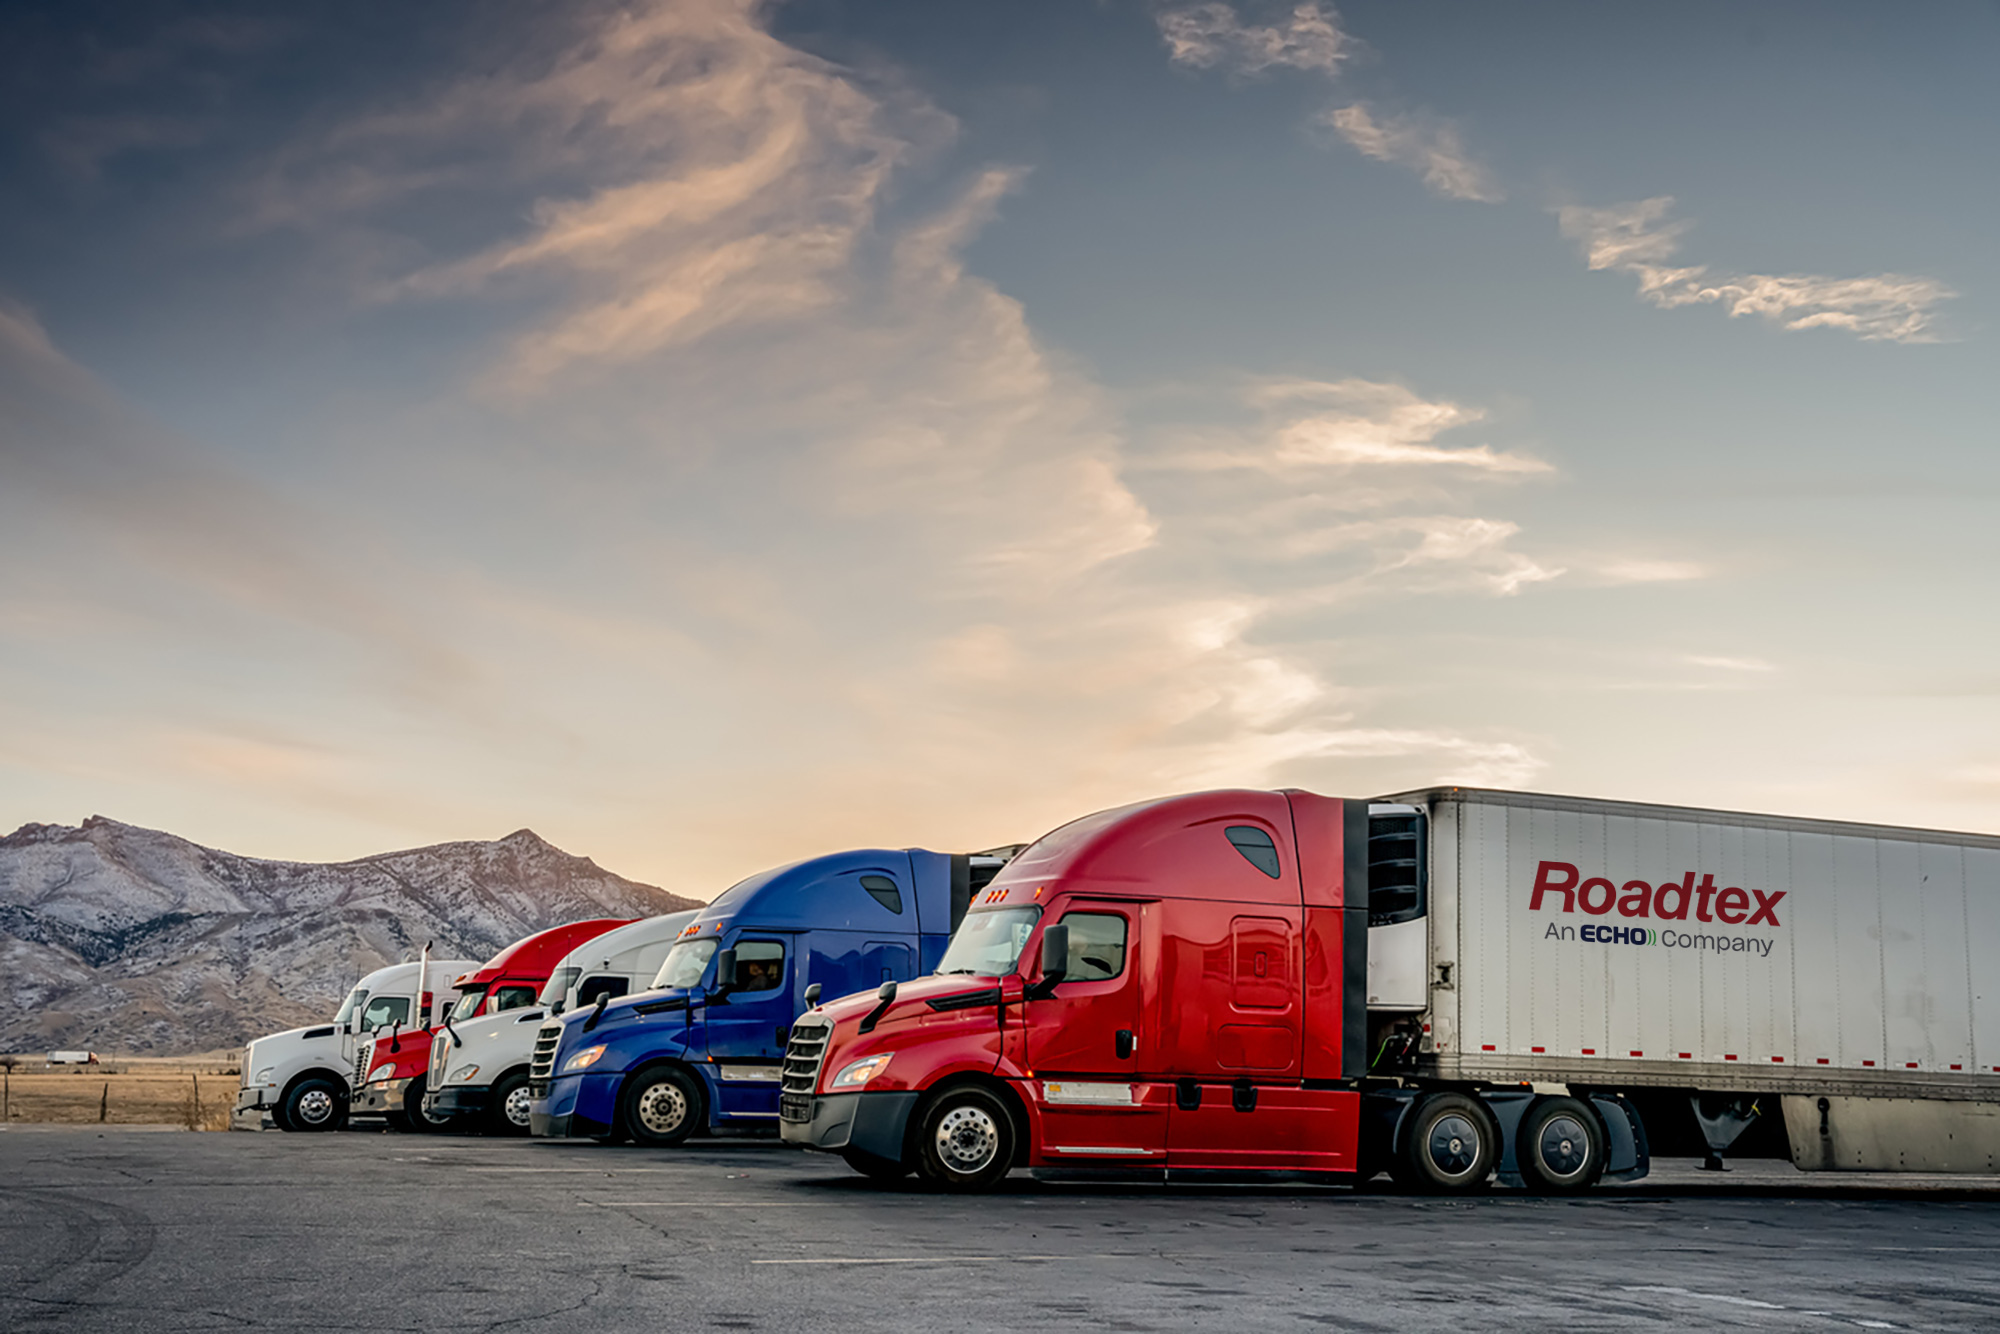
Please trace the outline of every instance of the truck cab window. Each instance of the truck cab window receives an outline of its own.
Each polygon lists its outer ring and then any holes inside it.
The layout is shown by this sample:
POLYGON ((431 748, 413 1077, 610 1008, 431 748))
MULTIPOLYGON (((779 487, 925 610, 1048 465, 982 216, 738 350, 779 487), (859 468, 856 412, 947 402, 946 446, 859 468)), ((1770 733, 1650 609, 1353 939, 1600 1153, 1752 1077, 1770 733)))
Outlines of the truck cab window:
POLYGON ((582 973, 582 968, 574 966, 566 966, 555 969, 539 995, 538 1002, 544 1005, 554 1005, 564 1000, 570 988, 582 973))
POLYGON ((536 997, 536 990, 533 986, 517 985, 508 985, 497 988, 493 993, 492 1003, 488 1008, 488 1013, 497 1013, 534 1004, 536 997))
POLYGON ((340 1007, 333 1020, 334 1025, 344 1026, 364 1004, 369 993, 365 988, 357 987, 351 991, 340 1007))
POLYGON ((579 988, 578 1001, 579 1007, 593 1005, 600 996, 614 998, 625 995, 628 989, 628 979, 619 976, 597 975, 586 979, 579 988))
POLYGON ((740 940, 735 947, 735 976, 732 980, 734 990, 741 992, 767 991, 779 986, 783 977, 784 947, 780 942, 740 940))
POLYGON ((1069 929, 1068 981, 1089 981, 1116 978, 1123 970, 1127 937, 1127 922, 1123 916, 1115 913, 1073 912, 1060 919, 1069 929))
POLYGON ((711 958, 719 947, 719 942, 714 936, 705 938, 685 940, 675 944, 667 956, 653 982, 654 989, 686 989, 699 985, 711 958))
POLYGON ((939 974, 967 973, 985 976, 1001 976, 1012 972, 1042 910, 1037 906, 1021 906, 969 912, 953 938, 937 969, 939 974))
POLYGON ((1225 831, 1228 840, 1249 862, 1265 875, 1275 879, 1281 876, 1281 864, 1275 844, 1270 834, 1262 828, 1251 826, 1230 826, 1225 831))
POLYGON ((485 998, 486 988, 483 984, 463 990, 452 1012, 452 1020, 461 1022, 469 1020, 479 1013, 481 1005, 485 998))
POLYGON ((410 1001, 409 996, 377 996, 368 1001, 362 1013, 361 1030, 369 1032, 395 1024, 408 1024, 410 1001))
POLYGON ((903 910, 903 901, 900 888, 893 879, 880 875, 864 875, 860 877, 861 887, 880 904, 892 913, 901 914, 903 910))

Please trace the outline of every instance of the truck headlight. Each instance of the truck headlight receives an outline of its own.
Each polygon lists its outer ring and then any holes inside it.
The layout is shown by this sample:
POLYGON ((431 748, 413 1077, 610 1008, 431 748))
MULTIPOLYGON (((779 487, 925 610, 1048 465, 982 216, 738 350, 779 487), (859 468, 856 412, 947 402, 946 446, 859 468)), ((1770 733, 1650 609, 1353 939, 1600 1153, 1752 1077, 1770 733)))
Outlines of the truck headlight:
POLYGON ((830 1088, 837 1089, 864 1085, 886 1068, 891 1058, 891 1053, 880 1053, 848 1064, 837 1073, 831 1083, 830 1088))
POLYGON ((369 1075, 367 1082, 373 1083, 386 1081, 393 1077, 396 1069, 393 1065, 379 1067, 369 1075))
POLYGON ((451 1073, 448 1082, 466 1082, 476 1076, 479 1070, 479 1066, 475 1064, 468 1064, 459 1068, 451 1073))
POLYGON ((606 1051, 606 1044, 600 1044, 580 1051, 566 1061, 563 1068, 565 1072, 582 1070, 596 1063, 606 1051))
POLYGON ((269 1084, 273 1082, 274 1067, 264 1067, 255 1073, 253 1082, 260 1084, 269 1084))

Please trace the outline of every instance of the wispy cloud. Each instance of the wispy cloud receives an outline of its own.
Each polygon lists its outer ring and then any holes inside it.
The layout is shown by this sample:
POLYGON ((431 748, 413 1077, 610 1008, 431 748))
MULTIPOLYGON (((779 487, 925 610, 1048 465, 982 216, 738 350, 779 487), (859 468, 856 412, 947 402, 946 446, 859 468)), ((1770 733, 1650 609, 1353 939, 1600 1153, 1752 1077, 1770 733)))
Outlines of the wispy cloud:
POLYGON ((1733 316, 1757 315, 1793 330, 1835 327, 1867 340, 1918 343, 1939 341, 1935 307, 1957 294, 1936 279, 1886 273, 1856 278, 1836 278, 1803 274, 1772 275, 1713 272, 1705 265, 1681 265, 1673 262, 1691 222, 1669 218, 1674 199, 1664 196, 1605 208, 1565 207, 1558 210, 1561 234, 1581 243, 1588 268, 1629 274, 1637 278, 1641 298, 1663 308, 1718 303, 1733 316))
POLYGON ((1778 670, 1776 665, 1761 659, 1725 656, 1689 654, 1682 659, 1691 665, 1724 672, 1747 674, 1768 674, 1778 670))
POLYGON ((1215 2, 1167 9, 1157 15, 1159 29, 1173 62, 1196 68, 1219 67, 1240 75, 1257 75, 1275 67, 1333 73, 1352 56, 1353 40, 1339 27, 1339 16, 1331 6, 1315 3, 1297 3, 1286 16, 1272 23, 1245 22, 1230 3, 1215 2))
POLYGON ((1380 161, 1396 163, 1413 169, 1434 192, 1449 198, 1496 203, 1505 197, 1488 170, 1469 155, 1454 124, 1426 116, 1378 114, 1365 103, 1356 103, 1325 112, 1321 119, 1364 155, 1380 161))

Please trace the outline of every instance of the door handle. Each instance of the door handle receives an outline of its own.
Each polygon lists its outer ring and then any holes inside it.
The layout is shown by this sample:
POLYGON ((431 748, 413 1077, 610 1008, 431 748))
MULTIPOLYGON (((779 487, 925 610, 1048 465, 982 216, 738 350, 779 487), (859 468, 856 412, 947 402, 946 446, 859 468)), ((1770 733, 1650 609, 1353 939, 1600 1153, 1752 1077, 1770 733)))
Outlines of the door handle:
POLYGON ((1116 1054, 1119 1059, 1129 1059, 1134 1053, 1136 1042, 1134 1031, 1121 1029, 1116 1032, 1115 1043, 1116 1054))

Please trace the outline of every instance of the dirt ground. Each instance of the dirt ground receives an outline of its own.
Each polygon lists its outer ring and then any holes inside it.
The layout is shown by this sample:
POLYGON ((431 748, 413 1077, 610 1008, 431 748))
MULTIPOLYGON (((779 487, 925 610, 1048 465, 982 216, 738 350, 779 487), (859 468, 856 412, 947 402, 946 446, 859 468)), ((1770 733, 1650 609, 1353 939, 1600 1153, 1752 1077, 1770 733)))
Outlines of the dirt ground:
POLYGON ((241 1078, 236 1070, 217 1063, 120 1061, 104 1067, 48 1070, 14 1068, 4 1080, 6 1120, 17 1124, 35 1122, 73 1123, 170 1124, 205 1130, 226 1130, 241 1078))

